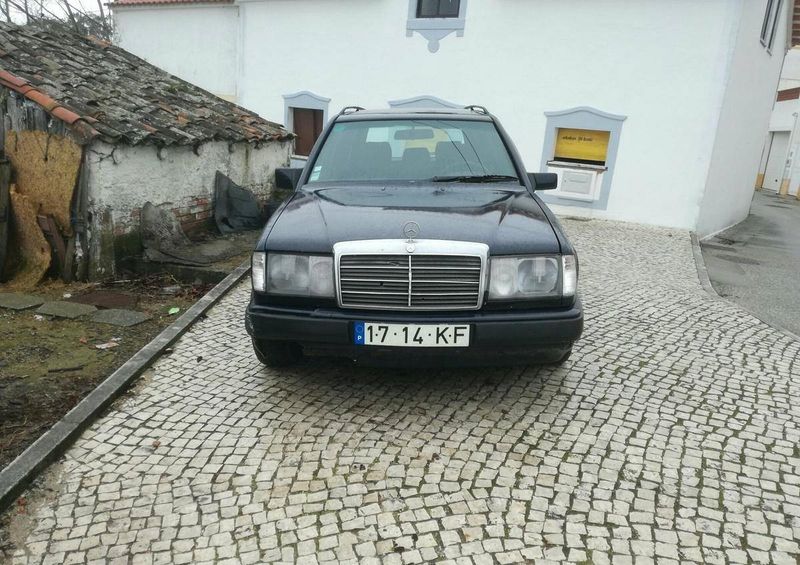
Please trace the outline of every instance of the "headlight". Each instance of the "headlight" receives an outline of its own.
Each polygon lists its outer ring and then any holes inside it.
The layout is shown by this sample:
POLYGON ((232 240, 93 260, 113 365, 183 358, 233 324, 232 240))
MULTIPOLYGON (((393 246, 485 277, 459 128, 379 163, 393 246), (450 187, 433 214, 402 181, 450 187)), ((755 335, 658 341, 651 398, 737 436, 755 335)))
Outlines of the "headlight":
POLYGON ((489 298, 494 300, 534 298, 556 296, 574 296, 577 284, 577 269, 575 256, 497 257, 491 258, 489 298))
MULTIPOLYGON (((269 254, 266 258, 266 273, 265 288, 267 293, 275 294, 301 296, 319 296, 334 297, 333 270, 333 262, 332 257, 285 254, 269 254)), ((255 279, 255 268, 253 275, 255 279)))

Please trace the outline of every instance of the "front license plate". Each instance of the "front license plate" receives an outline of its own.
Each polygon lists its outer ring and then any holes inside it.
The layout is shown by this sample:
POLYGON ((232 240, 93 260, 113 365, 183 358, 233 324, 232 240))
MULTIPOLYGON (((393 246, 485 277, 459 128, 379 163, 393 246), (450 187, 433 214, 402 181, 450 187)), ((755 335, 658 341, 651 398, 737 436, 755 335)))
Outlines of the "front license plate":
POLYGON ((466 324, 457 325, 449 324, 395 324, 385 323, 355 322, 354 343, 360 345, 396 346, 405 347, 469 347, 470 326, 466 324))

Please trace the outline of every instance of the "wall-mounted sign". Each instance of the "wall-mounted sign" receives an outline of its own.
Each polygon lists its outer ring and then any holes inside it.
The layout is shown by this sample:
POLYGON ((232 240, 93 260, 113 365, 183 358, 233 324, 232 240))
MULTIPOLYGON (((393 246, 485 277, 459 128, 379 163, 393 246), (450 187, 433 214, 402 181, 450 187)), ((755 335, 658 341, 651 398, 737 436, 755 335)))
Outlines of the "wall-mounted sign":
POLYGON ((564 128, 558 128, 556 138, 554 154, 554 160, 561 161, 583 163, 598 165, 605 165, 610 137, 610 131, 564 128))

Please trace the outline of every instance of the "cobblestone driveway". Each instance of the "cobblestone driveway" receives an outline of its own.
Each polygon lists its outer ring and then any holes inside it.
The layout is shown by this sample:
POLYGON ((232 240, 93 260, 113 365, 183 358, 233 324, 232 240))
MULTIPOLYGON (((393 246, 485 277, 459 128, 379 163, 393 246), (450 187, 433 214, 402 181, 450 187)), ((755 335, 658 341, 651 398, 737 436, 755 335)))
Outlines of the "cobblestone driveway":
POLYGON ((178 343, 173 354, 159 361, 135 393, 94 424, 68 452, 54 478, 61 488, 37 507, 14 561, 56 563, 266 562, 503 563, 551 560, 602 562, 797 562, 800 533, 800 371, 796 363, 800 345, 722 300, 713 300, 698 284, 688 234, 613 223, 567 221, 566 226, 582 256, 581 288, 588 316, 585 335, 565 368, 395 372, 360 369, 319 359, 283 374, 263 370, 253 356, 241 323, 248 287, 240 286, 178 343))

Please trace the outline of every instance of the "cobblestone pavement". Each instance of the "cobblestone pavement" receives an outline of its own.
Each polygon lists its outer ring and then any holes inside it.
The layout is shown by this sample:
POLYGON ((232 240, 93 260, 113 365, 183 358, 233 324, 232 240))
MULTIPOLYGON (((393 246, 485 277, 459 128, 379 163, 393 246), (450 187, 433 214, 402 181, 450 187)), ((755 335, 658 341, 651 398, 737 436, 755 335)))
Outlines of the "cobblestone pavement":
POLYGON ((320 359, 281 373, 262 369, 253 356, 241 322, 248 289, 240 286, 178 342, 173 354, 159 360, 143 383, 90 428, 50 473, 51 493, 41 487, 28 494, 30 513, 10 517, 18 547, 10 560, 21 563, 188 563, 325 562, 478 564, 559 561, 602 563, 752 562, 797 563, 800 534, 800 370, 796 364, 800 344, 701 290, 687 233, 613 223, 569 221, 565 224, 582 256, 581 287, 587 313, 586 333, 565 367, 397 372, 354 367, 320 359))

